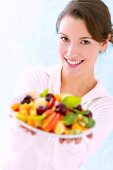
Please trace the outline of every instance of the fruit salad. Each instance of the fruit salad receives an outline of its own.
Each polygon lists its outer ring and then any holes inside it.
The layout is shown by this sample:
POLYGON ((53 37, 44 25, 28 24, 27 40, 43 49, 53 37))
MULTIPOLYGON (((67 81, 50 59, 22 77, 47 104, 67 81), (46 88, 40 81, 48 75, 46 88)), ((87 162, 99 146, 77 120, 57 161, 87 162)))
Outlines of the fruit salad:
POLYGON ((80 134, 85 131, 86 131, 91 128, 94 127, 95 123, 92 112, 89 110, 85 110, 81 105, 81 98, 74 96, 70 94, 56 94, 50 93, 48 89, 45 89, 41 94, 34 98, 30 95, 26 95, 20 102, 16 102, 11 105, 11 109, 16 118, 30 126, 34 127, 35 128, 40 129, 44 131, 62 135, 73 134, 80 134))

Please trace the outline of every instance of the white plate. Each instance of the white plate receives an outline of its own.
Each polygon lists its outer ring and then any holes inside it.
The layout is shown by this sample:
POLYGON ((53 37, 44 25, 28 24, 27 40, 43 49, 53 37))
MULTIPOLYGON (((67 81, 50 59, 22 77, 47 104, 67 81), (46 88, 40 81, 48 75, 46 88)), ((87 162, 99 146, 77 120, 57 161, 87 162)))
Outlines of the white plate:
MULTIPOLYGON (((91 128, 87 130, 82 132, 79 134, 72 134, 62 135, 64 134, 61 135, 50 132, 47 132, 31 126, 26 123, 25 123, 21 121, 15 117, 15 112, 13 111, 11 111, 12 118, 13 116, 16 121, 17 122, 21 125, 30 130, 39 134, 45 135, 49 135, 53 137, 61 138, 70 139, 83 137, 89 134, 93 133, 94 127, 91 128)), ((27 95, 25 94, 23 95, 18 97, 14 99, 11 103, 11 105, 16 102, 18 102, 22 101, 22 99, 27 95)))
POLYGON ((37 133, 38 134, 46 135, 50 135, 50 136, 59 138, 70 139, 83 137, 89 134, 93 133, 94 127, 87 130, 79 134, 66 134, 68 135, 63 134, 65 135, 61 134, 63 135, 53 133, 51 132, 47 132, 39 129, 31 126, 26 123, 25 123, 21 121, 16 118, 14 118, 16 121, 17 122, 24 127, 32 131, 33 132, 37 133))

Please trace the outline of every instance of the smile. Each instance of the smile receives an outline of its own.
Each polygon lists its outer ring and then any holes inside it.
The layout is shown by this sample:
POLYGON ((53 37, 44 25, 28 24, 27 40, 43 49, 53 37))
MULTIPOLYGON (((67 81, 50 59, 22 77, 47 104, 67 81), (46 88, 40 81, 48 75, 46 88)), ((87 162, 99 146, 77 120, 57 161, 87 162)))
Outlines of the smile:
POLYGON ((66 61, 68 65, 73 66, 77 66, 81 64, 84 60, 79 60, 73 61, 65 58, 66 61))

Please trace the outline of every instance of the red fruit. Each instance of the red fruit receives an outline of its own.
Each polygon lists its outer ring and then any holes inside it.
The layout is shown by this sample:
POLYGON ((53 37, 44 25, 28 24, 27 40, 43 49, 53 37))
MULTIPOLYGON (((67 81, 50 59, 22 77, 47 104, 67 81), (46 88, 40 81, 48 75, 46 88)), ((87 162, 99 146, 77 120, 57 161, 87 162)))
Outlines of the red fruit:
POLYGON ((29 95, 27 95, 21 102, 21 104, 27 103, 28 104, 33 100, 31 96, 29 95))
POLYGON ((83 106, 79 105, 74 108, 80 111, 82 111, 82 107, 83 106))
POLYGON ((54 99, 54 95, 52 93, 48 93, 45 98, 45 100, 49 102, 53 97, 54 99))
POLYGON ((84 115, 90 118, 94 117, 93 116, 92 112, 90 110, 88 115, 84 115))
POLYGON ((48 109, 50 109, 54 106, 55 102, 56 99, 54 98, 52 98, 49 103, 48 105, 48 109))
POLYGON ((54 111, 53 114, 52 114, 45 119, 43 123, 43 130, 47 131, 48 132, 52 131, 53 129, 54 131, 54 128, 58 121, 60 120, 61 116, 58 112, 57 115, 54 111))
POLYGON ((58 112, 62 114, 62 115, 66 115, 65 114, 67 110, 66 106, 62 103, 58 103, 55 108, 55 112, 58 112))
POLYGON ((37 109, 37 114, 40 115, 45 112, 48 108, 47 106, 39 106, 37 109))

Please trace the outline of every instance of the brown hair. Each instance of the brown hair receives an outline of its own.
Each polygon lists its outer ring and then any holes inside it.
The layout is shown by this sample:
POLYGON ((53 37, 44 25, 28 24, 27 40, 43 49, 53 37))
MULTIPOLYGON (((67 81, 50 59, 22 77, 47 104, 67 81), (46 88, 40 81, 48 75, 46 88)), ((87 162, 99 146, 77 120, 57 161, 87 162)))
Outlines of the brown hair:
POLYGON ((71 16, 75 18, 79 18, 84 20, 87 27, 88 31, 91 35, 93 39, 99 42, 103 42, 104 41, 108 38, 108 34, 111 34, 110 42, 113 44, 113 32, 111 20, 111 16, 108 8, 105 4, 105 3, 100 0, 71 0, 60 14, 57 20, 56 25, 56 29, 57 33, 58 33, 61 20, 66 16, 71 16))

